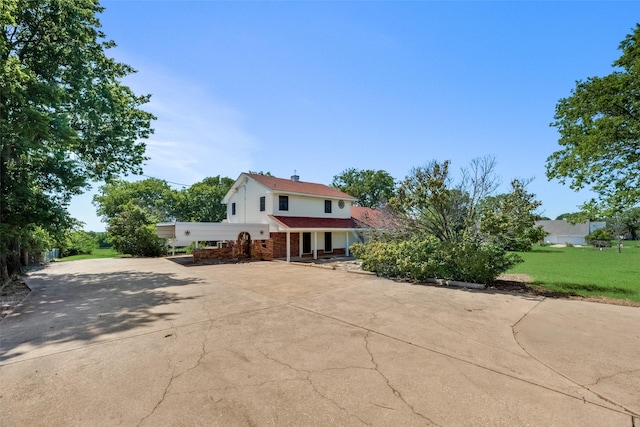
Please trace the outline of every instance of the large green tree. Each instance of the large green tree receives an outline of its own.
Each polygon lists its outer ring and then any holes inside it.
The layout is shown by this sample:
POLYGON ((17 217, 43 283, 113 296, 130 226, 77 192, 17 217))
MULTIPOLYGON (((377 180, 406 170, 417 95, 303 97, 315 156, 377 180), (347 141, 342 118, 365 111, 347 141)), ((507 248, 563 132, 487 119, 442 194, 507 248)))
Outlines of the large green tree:
POLYGON ((172 189, 166 181, 154 178, 149 178, 134 182, 122 180, 114 180, 100 187, 99 192, 93 199, 97 212, 107 224, 107 230, 114 247, 119 251, 135 255, 155 256, 163 252, 160 249, 164 242, 159 243, 155 237, 155 224, 161 222, 179 221, 196 222, 219 222, 226 218, 226 206, 220 202, 235 181, 231 178, 216 176, 206 178, 201 181, 181 190, 172 189), (133 233, 137 226, 140 230, 133 233))
POLYGON ((140 256, 157 256, 163 253, 165 241, 157 237, 155 233, 155 223, 175 220, 179 201, 179 193, 170 187, 166 181, 154 178, 148 178, 140 181, 132 182, 121 180, 114 180, 100 187, 99 192, 93 199, 97 212, 107 224, 107 230, 111 242, 116 250, 122 253, 140 256))
POLYGON ((555 121, 551 124, 558 129, 560 135, 559 142, 561 149, 553 153, 547 160, 547 176, 563 183, 569 180, 571 188, 576 190, 589 187, 600 195, 600 205, 608 207, 630 207, 640 203, 640 23, 619 45, 622 55, 612 64, 615 68, 612 73, 603 77, 591 77, 584 81, 578 81, 570 96, 560 100, 556 106, 555 121))
MULTIPOLYGON (((399 226, 394 232, 373 235, 371 240, 364 244, 355 244, 351 249, 356 256, 363 260, 363 268, 381 275, 421 280, 436 278, 484 283, 490 283, 500 274, 522 260, 515 254, 507 253, 505 245, 500 244, 494 239, 485 239, 478 226, 481 213, 488 210, 489 202, 485 201, 497 188, 498 180, 494 172, 495 158, 489 157, 474 159, 467 168, 462 169, 459 181, 455 182, 450 169, 450 161, 432 161, 423 166, 413 168, 397 189, 396 194, 389 202, 388 206, 396 215, 399 226)), ((515 215, 521 212, 512 206, 510 196, 504 196, 504 201, 492 203, 497 214, 501 210, 509 210, 515 215)), ((516 198, 521 199, 522 195, 518 193, 516 198)))
POLYGON ((546 234, 541 226, 534 226, 537 217, 536 210, 543 204, 535 199, 535 195, 526 191, 526 185, 523 181, 515 179, 511 183, 511 192, 487 197, 482 201, 480 211, 480 230, 484 240, 493 243, 506 250, 515 251, 529 251, 532 244, 540 241, 546 234))
POLYGON ((161 222, 172 221, 176 218, 177 202, 177 192, 171 188, 166 181, 155 178, 148 178, 143 180, 133 182, 122 180, 114 180, 101 186, 98 193, 93 198, 93 202, 97 209, 98 215, 107 222, 120 214, 128 203, 132 203, 144 211, 147 216, 154 222, 161 222))
POLYGON ((181 221, 206 222, 219 222, 226 218, 226 206, 221 203, 222 198, 224 197, 234 183, 233 179, 226 177, 216 176, 206 178, 181 191, 179 196, 178 211, 176 214, 176 218, 181 221))
POLYGON ((622 218, 621 220, 625 228, 625 232, 629 234, 632 240, 638 240, 639 235, 640 231, 640 207, 636 207, 624 211, 622 214, 622 218))
POLYGON ((426 165, 413 168, 408 176, 401 182, 396 195, 390 202, 390 207, 399 214, 409 228, 422 231, 442 241, 452 240, 465 230, 465 219, 469 210, 469 196, 453 185, 449 169, 450 161, 439 162, 433 161, 426 165))
POLYGON ((494 172, 495 166, 495 159, 489 156, 475 159, 469 165, 461 170, 461 178, 458 183, 454 182, 450 169, 450 161, 439 162, 434 160, 424 166, 413 168, 408 176, 400 183, 395 196, 391 200, 389 205, 411 229, 421 230, 443 241, 447 241, 475 233, 475 227, 480 203, 496 189, 498 180, 494 172))
POLYGON ((395 193, 395 182, 392 176, 383 170, 359 170, 354 168, 350 168, 333 177, 332 186, 352 196, 357 198, 356 205, 375 208, 384 206, 395 193))
POLYGON ((160 256, 166 253, 166 243, 165 239, 159 238, 156 233, 155 222, 154 217, 132 201, 131 201, 121 207, 119 213, 108 220, 108 230, 113 248, 121 253, 136 256, 160 256))
POLYGON ((74 224, 66 208, 71 197, 87 189, 91 181, 107 180, 124 173, 138 173, 144 160, 145 144, 140 140, 150 135, 153 116, 140 108, 150 97, 136 95, 120 81, 135 70, 106 56, 106 51, 114 46, 100 29, 99 13, 103 10, 97 0, 2 0, 0 14, 0 164, 0 280, 5 281, 10 274, 21 273, 20 253, 30 230, 38 226, 55 235, 60 235, 74 224))

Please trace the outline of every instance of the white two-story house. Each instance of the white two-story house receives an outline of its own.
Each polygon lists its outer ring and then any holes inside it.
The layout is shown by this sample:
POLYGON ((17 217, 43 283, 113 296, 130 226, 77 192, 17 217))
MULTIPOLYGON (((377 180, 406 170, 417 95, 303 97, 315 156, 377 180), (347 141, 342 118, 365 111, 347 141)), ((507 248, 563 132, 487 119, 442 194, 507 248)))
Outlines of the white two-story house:
POLYGON ((262 236, 250 236, 255 245, 259 241, 268 258, 285 258, 309 256, 315 258, 326 254, 341 255, 349 255, 348 246, 358 240, 358 227, 351 216, 351 206, 356 199, 349 195, 327 185, 300 181, 298 176, 294 175, 291 179, 285 179, 249 173, 242 173, 222 200, 227 206, 227 224, 269 224, 269 239, 262 236))

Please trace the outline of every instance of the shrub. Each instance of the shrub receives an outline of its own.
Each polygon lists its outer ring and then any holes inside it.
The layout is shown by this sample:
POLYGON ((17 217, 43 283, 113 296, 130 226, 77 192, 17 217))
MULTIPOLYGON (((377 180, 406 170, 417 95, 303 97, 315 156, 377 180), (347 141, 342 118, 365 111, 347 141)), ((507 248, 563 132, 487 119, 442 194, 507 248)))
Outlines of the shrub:
POLYGON ((108 229, 110 240, 115 250, 123 254, 129 254, 135 256, 144 256, 151 257, 166 255, 166 240, 159 238, 156 234, 155 225, 150 217, 140 208, 130 203, 126 207, 120 214, 110 219, 108 229))
POLYGON ((68 232, 62 240, 58 242, 61 250, 61 256, 65 257, 77 255, 91 254, 93 250, 97 248, 97 243, 95 237, 84 231, 80 230, 68 232))
POLYGON ((363 261, 362 268, 368 271, 376 272, 379 276, 388 277, 400 277, 400 271, 398 266, 399 254, 396 243, 389 242, 372 241, 364 245, 359 243, 352 245, 350 249, 355 256, 363 261))
POLYGON ((453 241, 440 241, 432 237, 426 238, 416 238, 398 242, 385 242, 373 241, 366 244, 356 244, 351 247, 353 254, 363 262, 362 266, 365 270, 374 272, 383 277, 394 277, 422 281, 431 278, 435 278, 480 283, 489 283, 495 280, 497 276, 523 260, 516 255, 508 253, 499 246, 492 244, 484 244, 478 240, 464 239, 453 241))
POLYGON ((615 238, 609 229, 603 228, 599 229, 595 230, 591 233, 585 237, 585 241, 594 246, 595 247, 611 247, 611 241, 615 238))

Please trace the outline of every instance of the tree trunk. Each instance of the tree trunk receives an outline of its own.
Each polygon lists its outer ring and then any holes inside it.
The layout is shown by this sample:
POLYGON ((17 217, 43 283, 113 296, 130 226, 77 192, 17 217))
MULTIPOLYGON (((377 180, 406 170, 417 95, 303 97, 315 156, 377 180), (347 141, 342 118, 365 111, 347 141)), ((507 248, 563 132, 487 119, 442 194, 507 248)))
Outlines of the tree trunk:
POLYGON ((0 253, 0 286, 5 284, 9 279, 9 276, 7 268, 7 263, 6 254, 2 253, 0 253))
MULTIPOLYGON (((0 263, 2 263, 3 270, 6 268, 6 279, 8 279, 15 275, 23 275, 24 271, 23 266, 21 262, 21 246, 19 242, 14 241, 9 245, 9 249, 6 254, 2 254, 0 263)), ((4 271, 0 273, 1 274, 5 274, 4 271)))
POLYGON ((7 265, 8 269, 9 277, 16 275, 24 275, 24 271, 21 261, 20 263, 20 258, 19 254, 8 255, 7 260, 8 260, 7 265))

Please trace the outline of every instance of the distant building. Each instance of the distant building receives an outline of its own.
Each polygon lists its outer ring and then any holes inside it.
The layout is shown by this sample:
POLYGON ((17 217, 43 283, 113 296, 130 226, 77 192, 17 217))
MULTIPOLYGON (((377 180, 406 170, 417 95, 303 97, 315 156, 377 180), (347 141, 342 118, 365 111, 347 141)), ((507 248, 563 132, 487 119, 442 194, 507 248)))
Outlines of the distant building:
POLYGON ((550 244, 563 244, 567 243, 575 245, 582 245, 586 244, 584 237, 589 234, 598 229, 606 227, 606 222, 598 221, 588 221, 584 223, 571 224, 565 220, 540 220, 535 223, 536 226, 542 226, 544 231, 548 233, 544 238, 544 242, 550 244))

